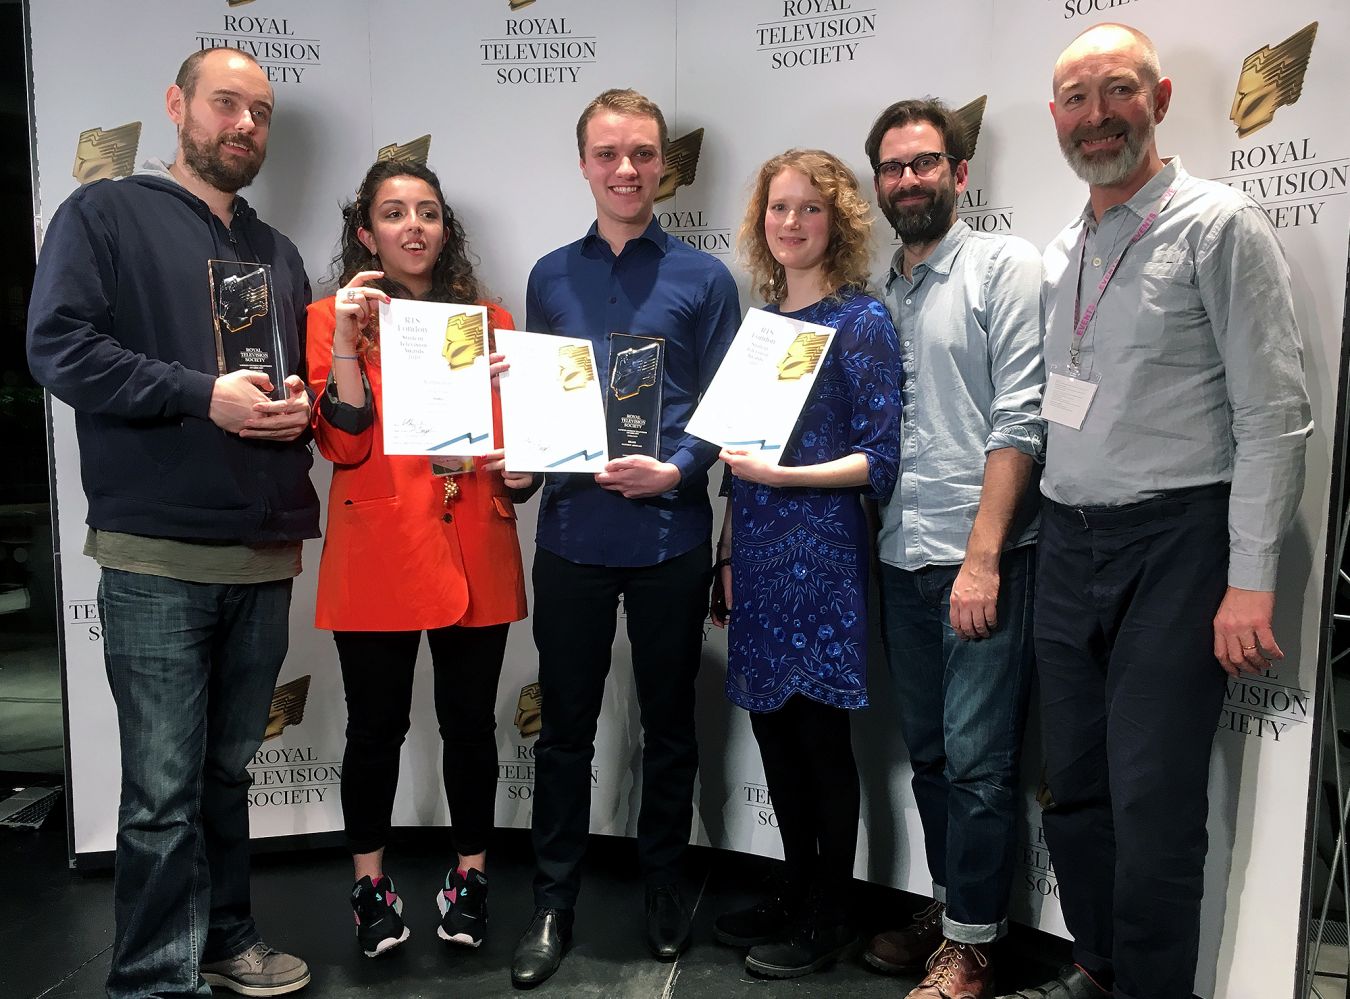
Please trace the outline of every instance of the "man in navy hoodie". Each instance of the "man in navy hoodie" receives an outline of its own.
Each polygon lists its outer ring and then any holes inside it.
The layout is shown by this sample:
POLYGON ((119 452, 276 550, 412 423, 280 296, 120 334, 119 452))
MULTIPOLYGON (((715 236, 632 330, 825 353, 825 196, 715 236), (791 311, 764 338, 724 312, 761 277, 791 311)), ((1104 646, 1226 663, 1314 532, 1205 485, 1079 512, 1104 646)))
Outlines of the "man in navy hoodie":
POLYGON ((29 315, 28 358, 35 377, 75 410, 89 527, 85 550, 102 568, 98 592, 106 670, 118 714, 122 770, 114 903, 116 935, 106 993, 113 998, 209 995, 212 984, 250 995, 280 995, 303 988, 311 978, 305 962, 264 945, 250 915, 247 764, 261 742, 279 669, 286 654, 292 579, 300 571, 302 539, 318 536, 318 501, 307 475, 312 461, 304 440, 311 406, 299 372, 308 283, 295 245, 260 220, 236 192, 250 183, 263 162, 275 97, 264 73, 252 58, 229 48, 199 51, 185 61, 165 100, 179 137, 173 163, 151 162, 130 178, 93 183, 75 192, 51 217, 40 256, 29 315), (219 375, 207 268, 210 258, 270 264, 286 372, 284 399, 273 401, 269 376, 247 369, 219 375))

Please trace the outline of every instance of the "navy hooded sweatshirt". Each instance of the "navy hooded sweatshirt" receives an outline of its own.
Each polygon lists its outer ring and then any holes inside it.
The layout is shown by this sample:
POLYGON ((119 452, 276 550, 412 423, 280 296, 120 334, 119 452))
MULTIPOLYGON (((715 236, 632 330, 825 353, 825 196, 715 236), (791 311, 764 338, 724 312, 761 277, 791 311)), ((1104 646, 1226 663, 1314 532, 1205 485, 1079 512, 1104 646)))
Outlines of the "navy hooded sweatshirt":
POLYGON ((52 217, 41 249, 28 316, 27 351, 33 377, 75 410, 82 480, 88 503, 87 525, 95 529, 174 539, 250 543, 300 540, 319 536, 318 499, 309 478, 312 456, 304 439, 288 443, 248 440, 220 429, 209 418, 210 398, 218 374, 207 260, 237 259, 271 264, 278 319, 289 373, 302 374, 305 310, 311 294, 300 256, 292 241, 260 221, 242 197, 235 200, 232 225, 227 228, 202 201, 160 170, 113 181, 97 181, 74 192, 52 217))

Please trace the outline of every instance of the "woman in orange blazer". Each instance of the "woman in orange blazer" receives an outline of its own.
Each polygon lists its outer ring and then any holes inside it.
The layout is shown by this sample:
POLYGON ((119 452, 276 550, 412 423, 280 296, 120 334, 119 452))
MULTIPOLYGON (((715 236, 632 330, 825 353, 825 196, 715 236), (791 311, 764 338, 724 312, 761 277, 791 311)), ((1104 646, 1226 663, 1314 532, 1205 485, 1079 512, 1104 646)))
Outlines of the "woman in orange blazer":
MULTIPOLYGON (((408 730, 414 667, 422 632, 426 632, 433 663, 435 703, 443 745, 443 772, 457 858, 437 896, 441 939, 478 947, 486 922, 485 848, 493 826, 496 785, 495 700, 509 623, 526 616, 525 594, 512 491, 528 496, 530 475, 503 475, 501 452, 464 462, 470 470, 451 476, 436 475, 428 457, 385 455, 382 434, 382 387, 376 305, 391 296, 473 304, 483 297, 468 257, 463 230, 447 206, 436 175, 417 163, 382 161, 370 168, 344 218, 341 248, 335 263, 342 289, 309 307, 307 352, 310 386, 318 395, 313 424, 318 448, 334 464, 317 597, 316 626, 335 632, 348 710, 340 799, 357 882, 351 895, 359 945, 368 956, 380 955, 408 938, 401 900, 383 866, 403 740, 408 730)), ((486 302, 491 328, 514 326, 509 312, 486 302)), ((495 442, 501 441, 500 407, 494 391, 495 442)))

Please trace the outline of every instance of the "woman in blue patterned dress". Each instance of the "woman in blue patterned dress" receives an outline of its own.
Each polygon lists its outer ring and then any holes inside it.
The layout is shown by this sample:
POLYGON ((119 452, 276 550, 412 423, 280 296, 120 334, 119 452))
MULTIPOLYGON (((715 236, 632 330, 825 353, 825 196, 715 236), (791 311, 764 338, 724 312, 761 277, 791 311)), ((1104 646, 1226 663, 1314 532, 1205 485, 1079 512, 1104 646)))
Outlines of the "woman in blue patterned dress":
POLYGON ((740 231, 740 246, 769 310, 837 330, 780 466, 730 448, 719 455, 732 475, 714 588, 714 623, 729 627, 727 695, 749 712, 784 845, 784 884, 761 904, 717 919, 716 935, 724 943, 749 947, 746 969, 779 979, 808 973, 830 964, 854 939, 844 904, 854 865, 860 805, 859 779, 851 747, 849 713, 866 705, 868 530, 860 498, 883 500, 893 491, 898 469, 901 372, 896 332, 885 306, 864 292, 869 262, 870 211, 849 168, 822 150, 791 150, 763 164, 740 231))

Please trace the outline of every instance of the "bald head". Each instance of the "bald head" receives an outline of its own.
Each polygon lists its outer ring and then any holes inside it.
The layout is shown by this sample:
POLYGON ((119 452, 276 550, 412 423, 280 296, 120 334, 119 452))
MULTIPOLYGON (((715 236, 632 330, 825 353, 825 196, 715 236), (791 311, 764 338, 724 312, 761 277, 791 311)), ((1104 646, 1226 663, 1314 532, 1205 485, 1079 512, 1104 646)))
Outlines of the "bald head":
POLYGON ((1149 86, 1156 86, 1162 77, 1159 59, 1151 39, 1141 31, 1127 25, 1116 23, 1103 23, 1089 28, 1078 35, 1060 55, 1055 63, 1052 87, 1057 93, 1062 82, 1082 61, 1104 57, 1121 59, 1130 63, 1149 86))

